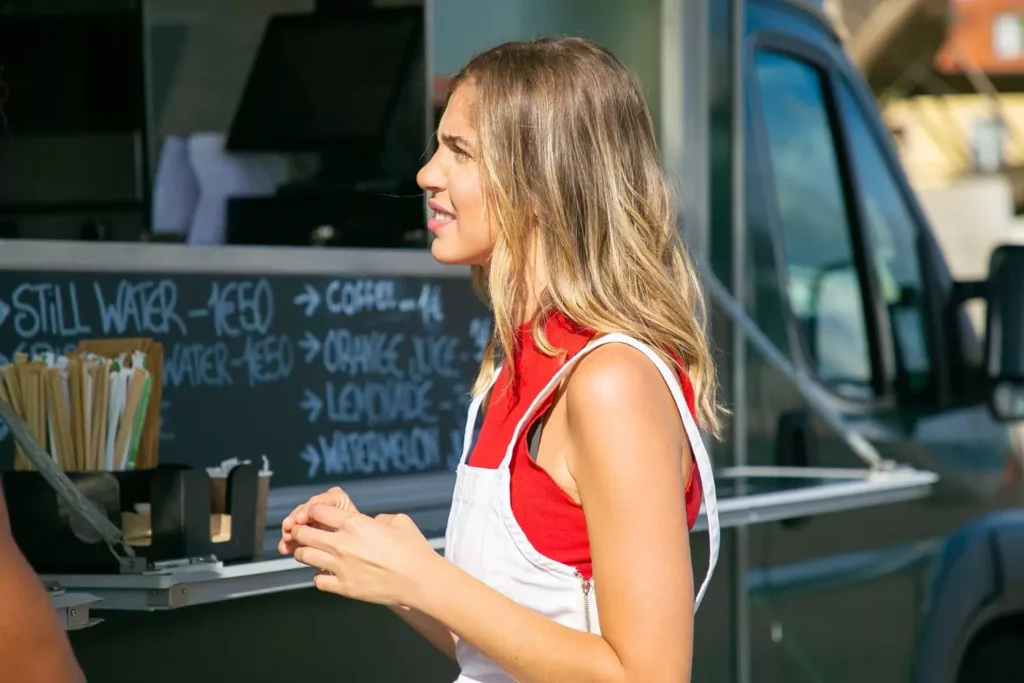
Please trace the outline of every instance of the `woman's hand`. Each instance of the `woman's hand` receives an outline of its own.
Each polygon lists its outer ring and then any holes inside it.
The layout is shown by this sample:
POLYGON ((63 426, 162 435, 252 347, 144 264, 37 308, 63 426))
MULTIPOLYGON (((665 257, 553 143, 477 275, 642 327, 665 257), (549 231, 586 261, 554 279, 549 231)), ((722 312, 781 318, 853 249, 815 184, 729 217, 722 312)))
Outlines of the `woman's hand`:
POLYGON ((291 530, 291 541, 296 547, 293 555, 297 561, 322 571, 314 579, 317 589, 362 601, 393 606, 415 606, 419 587, 418 577, 422 576, 427 565, 443 560, 431 547, 414 522, 406 515, 381 515, 371 518, 349 509, 323 504, 313 504, 296 513, 296 524, 291 530))
POLYGON ((333 487, 324 493, 311 497, 307 502, 296 507, 282 522, 282 539, 279 543, 278 550, 283 555, 293 554, 296 546, 292 538, 292 531, 297 523, 297 516, 300 511, 304 511, 313 505, 324 505, 357 512, 356 507, 346 492, 338 487, 333 487))

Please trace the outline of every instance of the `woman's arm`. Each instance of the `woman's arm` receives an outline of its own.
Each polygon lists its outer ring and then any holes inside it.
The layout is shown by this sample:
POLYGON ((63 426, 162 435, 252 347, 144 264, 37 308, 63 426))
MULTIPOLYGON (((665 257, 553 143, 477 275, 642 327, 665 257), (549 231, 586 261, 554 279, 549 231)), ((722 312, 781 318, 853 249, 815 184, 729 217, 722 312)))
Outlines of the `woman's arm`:
POLYGON ((24 558, 10 533, 5 503, 0 492, 0 606, 0 679, 15 681, 29 681, 41 683, 84 683, 84 678, 57 617, 54 607, 41 582, 24 558))
MULTIPOLYGON (((436 620, 418 611, 404 606, 388 605, 388 607, 435 647, 450 658, 455 659, 455 645, 456 639, 450 631, 436 620)), ((321 494, 313 496, 305 503, 296 507, 282 522, 282 538, 278 547, 281 554, 290 554, 295 549, 291 533, 296 524, 296 519, 300 511, 305 510, 314 505, 326 505, 345 510, 358 511, 356 506, 347 493, 339 487, 335 486, 321 494)), ((376 519, 386 523, 392 522, 395 516, 390 514, 376 515, 376 519)))
MULTIPOLYGON (((452 659, 456 659, 456 645, 459 639, 449 629, 436 619, 418 610, 403 606, 390 606, 388 607, 436 648, 452 659)), ((481 414, 486 412, 492 392, 488 391, 481 403, 481 414)))
MULTIPOLYGON (((437 620, 418 610, 402 605, 388 605, 388 607, 432 645, 451 659, 456 660, 455 646, 458 640, 451 631, 437 620)), ((397 515, 384 514, 376 516, 377 520, 392 523, 397 515)))
POLYGON ((638 351, 618 344, 595 350, 581 361, 567 384, 565 396, 572 448, 568 463, 577 483, 586 515, 595 572, 595 584, 602 636, 584 633, 556 623, 516 603, 440 558, 423 568, 413 606, 436 619, 485 654, 517 680, 532 683, 587 681, 642 682, 689 681, 692 654, 693 590, 684 495, 690 459, 678 411, 657 369, 638 351))
POLYGON ((433 646, 453 660, 456 658, 455 649, 457 639, 449 629, 436 619, 418 610, 403 606, 388 606, 394 612, 433 646))

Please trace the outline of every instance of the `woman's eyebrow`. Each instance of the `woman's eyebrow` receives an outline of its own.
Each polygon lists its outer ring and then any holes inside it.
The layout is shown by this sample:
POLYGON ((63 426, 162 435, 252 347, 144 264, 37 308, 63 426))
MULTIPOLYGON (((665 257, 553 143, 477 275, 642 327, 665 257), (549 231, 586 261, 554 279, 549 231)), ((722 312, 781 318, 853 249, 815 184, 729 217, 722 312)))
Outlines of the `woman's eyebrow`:
POLYGON ((439 137, 446 146, 453 147, 459 147, 465 150, 471 150, 472 146, 467 139, 461 136, 444 133, 440 133, 439 137))

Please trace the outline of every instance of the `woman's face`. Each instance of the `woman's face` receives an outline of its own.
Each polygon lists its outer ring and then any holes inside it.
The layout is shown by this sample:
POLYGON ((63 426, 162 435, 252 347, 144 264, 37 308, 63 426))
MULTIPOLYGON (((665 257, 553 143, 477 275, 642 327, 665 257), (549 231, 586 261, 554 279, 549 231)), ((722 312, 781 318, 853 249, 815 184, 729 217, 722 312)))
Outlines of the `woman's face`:
POLYGON ((496 227, 489 215, 481 183, 478 139, 472 120, 475 97, 475 88, 469 83, 459 86, 450 98, 438 128, 438 150, 416 176, 419 186, 430 193, 430 216, 427 226, 434 236, 431 248, 433 257, 444 264, 478 265, 488 261, 494 246, 496 227))

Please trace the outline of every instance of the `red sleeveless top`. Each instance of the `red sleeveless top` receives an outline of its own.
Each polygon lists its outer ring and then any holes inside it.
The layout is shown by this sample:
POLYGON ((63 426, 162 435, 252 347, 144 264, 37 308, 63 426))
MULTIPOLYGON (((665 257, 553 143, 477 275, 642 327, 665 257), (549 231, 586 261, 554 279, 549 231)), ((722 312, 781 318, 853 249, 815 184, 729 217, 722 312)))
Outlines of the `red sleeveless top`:
MULTIPOLYGON (((553 400, 553 395, 541 403, 518 438, 510 465, 512 510, 525 535, 537 551, 549 558, 575 568, 588 580, 592 575, 591 556, 583 508, 555 483, 548 473, 533 460, 528 449, 527 437, 534 423, 547 412, 553 400)), ((504 365, 494 385, 478 439, 470 455, 469 464, 475 467, 495 469, 500 465, 519 421, 562 364, 562 357, 547 357, 534 344, 529 325, 523 325, 518 332, 518 350, 514 359, 504 365), (509 384, 508 375, 514 368, 513 383, 509 384)), ((567 358, 576 355, 596 334, 579 326, 560 314, 554 314, 545 322, 548 341, 556 348, 564 349, 567 358)), ((688 525, 692 528, 699 514, 702 496, 700 480, 696 467, 692 467, 685 490, 688 525)), ((690 411, 696 421, 694 390, 685 372, 680 374, 681 386, 690 411)))

